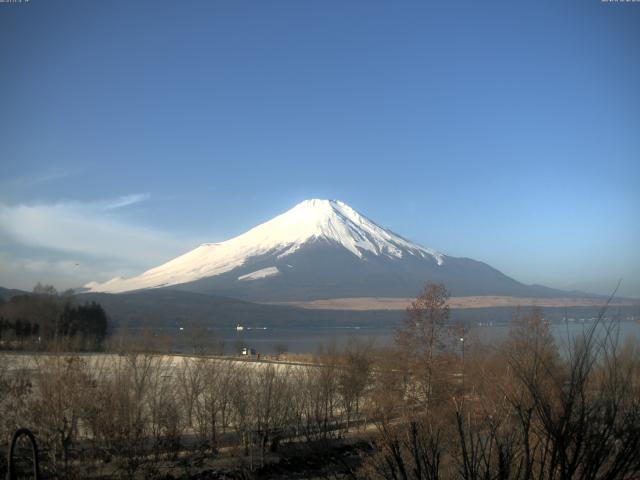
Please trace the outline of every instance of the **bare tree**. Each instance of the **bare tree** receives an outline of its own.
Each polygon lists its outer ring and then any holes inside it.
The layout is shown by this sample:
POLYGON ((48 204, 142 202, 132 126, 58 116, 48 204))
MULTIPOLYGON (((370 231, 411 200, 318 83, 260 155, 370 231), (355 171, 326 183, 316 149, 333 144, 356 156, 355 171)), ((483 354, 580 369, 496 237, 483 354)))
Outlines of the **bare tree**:
POLYGON ((230 421, 233 391, 236 374, 240 373, 234 362, 227 361, 205 360, 202 375, 202 389, 197 398, 195 411, 198 424, 198 432, 203 445, 209 445, 215 452, 218 442, 218 431, 225 433, 230 421))
POLYGON ((69 477, 71 473, 69 468, 70 450, 77 438, 79 426, 83 412, 84 400, 93 382, 88 372, 86 362, 78 356, 53 355, 38 359, 34 381, 36 395, 32 396, 29 408, 32 424, 36 425, 40 440, 49 446, 51 455, 50 465, 56 467, 58 459, 62 462, 62 475, 69 477))
POLYGON ((366 390, 369 386, 371 382, 372 368, 371 349, 370 345, 358 345, 357 343, 351 342, 347 347, 344 356, 344 362, 338 374, 338 390, 341 400, 342 406, 346 419, 346 430, 349 431, 350 423, 354 415, 357 417, 360 413, 362 401, 366 390))
POLYGON ((449 318, 448 293, 444 285, 430 283, 425 286, 423 291, 409 306, 402 326, 396 333, 396 342, 399 347, 404 350, 416 375, 416 381, 422 388, 422 398, 427 406, 433 399, 436 390, 435 385, 438 380, 436 362, 438 355, 448 345, 449 332, 445 325, 449 318))
POLYGON ((237 374, 232 384, 230 397, 232 409, 232 424, 246 455, 251 454, 251 447, 253 443, 251 427, 251 418, 252 414, 251 407, 251 396, 253 392, 250 373, 250 369, 245 366, 242 366, 237 369, 237 374))
POLYGON ((284 429, 289 425, 290 401, 291 390, 288 382, 289 372, 289 367, 279 368, 271 363, 257 370, 254 374, 254 386, 251 399, 253 415, 253 428, 259 444, 261 465, 263 466, 265 461, 265 454, 271 440, 271 448, 275 451, 284 429))
POLYGON ((173 373, 176 369, 171 360, 163 357, 158 357, 150 372, 148 392, 144 401, 147 412, 147 422, 149 434, 153 440, 153 449, 156 459, 159 459, 161 454, 169 452, 175 456, 180 448, 183 422, 182 418, 183 402, 178 390, 180 386, 173 373))
POLYGON ((316 358, 318 366, 304 369, 304 385, 301 394, 306 396, 304 403, 305 410, 303 416, 305 422, 304 429, 307 440, 319 440, 326 441, 336 435, 334 424, 336 417, 336 408, 339 402, 338 389, 338 357, 335 344, 321 350, 316 358))
POLYGON ((360 471, 359 476, 366 479, 438 480, 442 478, 443 434, 439 426, 423 419, 415 418, 405 423, 395 425, 385 422, 381 427, 380 434, 376 442, 377 452, 368 460, 360 471))
POLYGON ((205 385, 205 376, 206 360, 197 358, 183 357, 182 365, 176 369, 178 387, 181 395, 183 405, 186 411, 186 422, 189 427, 193 427, 193 414, 196 403, 199 397, 202 393, 205 385))

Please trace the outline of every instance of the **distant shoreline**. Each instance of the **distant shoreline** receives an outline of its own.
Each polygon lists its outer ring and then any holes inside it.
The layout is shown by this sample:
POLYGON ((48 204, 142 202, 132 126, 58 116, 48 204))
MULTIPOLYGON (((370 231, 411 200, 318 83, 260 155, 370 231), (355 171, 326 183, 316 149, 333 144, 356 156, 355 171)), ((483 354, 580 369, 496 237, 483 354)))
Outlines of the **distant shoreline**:
MULTIPOLYGON (((451 297, 448 302, 451 309, 509 307, 528 307, 532 306, 547 307, 595 307, 604 306, 607 298, 545 298, 523 297, 493 296, 466 296, 462 297, 451 297)), ((376 297, 354 297, 301 301, 275 302, 264 302, 264 304, 293 306, 307 309, 330 310, 348 310, 357 311, 380 310, 405 310, 414 299, 410 298, 376 297)), ((615 300, 609 307, 624 306, 640 306, 640 300, 615 300)))

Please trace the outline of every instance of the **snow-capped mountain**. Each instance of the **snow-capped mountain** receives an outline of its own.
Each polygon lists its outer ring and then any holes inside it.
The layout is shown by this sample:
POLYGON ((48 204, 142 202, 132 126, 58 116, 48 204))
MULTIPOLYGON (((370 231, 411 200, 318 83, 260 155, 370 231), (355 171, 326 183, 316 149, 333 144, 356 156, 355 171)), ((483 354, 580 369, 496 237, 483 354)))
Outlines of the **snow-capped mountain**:
POLYGON ((84 287, 90 291, 116 293, 136 290, 167 287, 237 296, 248 299, 269 301, 359 296, 414 296, 426 281, 442 281, 455 295, 515 295, 536 293, 530 290, 542 288, 548 296, 553 290, 542 287, 527 287, 483 263, 469 259, 450 257, 411 242, 371 221, 343 202, 313 199, 302 202, 290 210, 232 239, 219 243, 206 243, 181 256, 132 278, 115 278, 104 283, 91 282, 84 287))

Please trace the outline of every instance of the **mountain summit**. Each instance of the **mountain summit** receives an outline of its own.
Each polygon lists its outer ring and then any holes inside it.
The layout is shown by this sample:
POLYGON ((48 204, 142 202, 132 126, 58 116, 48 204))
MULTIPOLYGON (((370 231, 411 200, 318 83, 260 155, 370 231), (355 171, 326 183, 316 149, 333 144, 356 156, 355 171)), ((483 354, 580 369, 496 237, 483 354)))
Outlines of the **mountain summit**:
POLYGON ((470 259, 450 257, 411 242, 372 221, 341 201, 312 199, 300 203, 288 211, 232 239, 219 243, 206 243, 181 256, 132 278, 115 278, 104 283, 91 282, 84 287, 90 291, 115 293, 144 289, 168 287, 194 291, 232 295, 253 300, 286 300, 360 296, 414 296, 426 281, 442 281, 457 295, 548 295, 555 291, 541 287, 529 287, 519 283, 485 264, 470 259))

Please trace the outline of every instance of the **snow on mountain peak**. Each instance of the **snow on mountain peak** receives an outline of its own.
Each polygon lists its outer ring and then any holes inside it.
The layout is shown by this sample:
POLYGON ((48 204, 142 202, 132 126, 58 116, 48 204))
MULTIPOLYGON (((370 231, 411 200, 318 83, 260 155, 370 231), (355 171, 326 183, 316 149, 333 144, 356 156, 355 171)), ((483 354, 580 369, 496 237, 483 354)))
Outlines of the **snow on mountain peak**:
POLYGON ((310 199, 302 202, 283 214, 249 232, 258 231, 267 226, 283 233, 286 239, 283 243, 292 245, 281 256, 291 253, 302 244, 311 239, 321 239, 335 242, 352 252, 355 256, 362 257, 365 252, 399 258, 407 253, 413 255, 432 255, 440 264, 443 256, 434 251, 420 247, 381 227, 362 215, 345 203, 337 200, 310 199))
POLYGON ((335 200, 311 199, 303 201, 284 213, 232 239, 218 243, 206 243, 187 253, 136 277, 128 279, 114 279, 101 284, 92 282, 84 286, 92 291, 119 292, 147 288, 161 287, 189 282, 227 272, 244 264, 249 258, 270 254, 282 258, 295 252, 308 242, 325 241, 344 247, 359 258, 363 258, 365 254, 382 255, 392 258, 401 258, 405 255, 412 255, 424 258, 432 257, 440 266, 443 262, 444 255, 412 243, 371 221, 343 202, 335 200))

